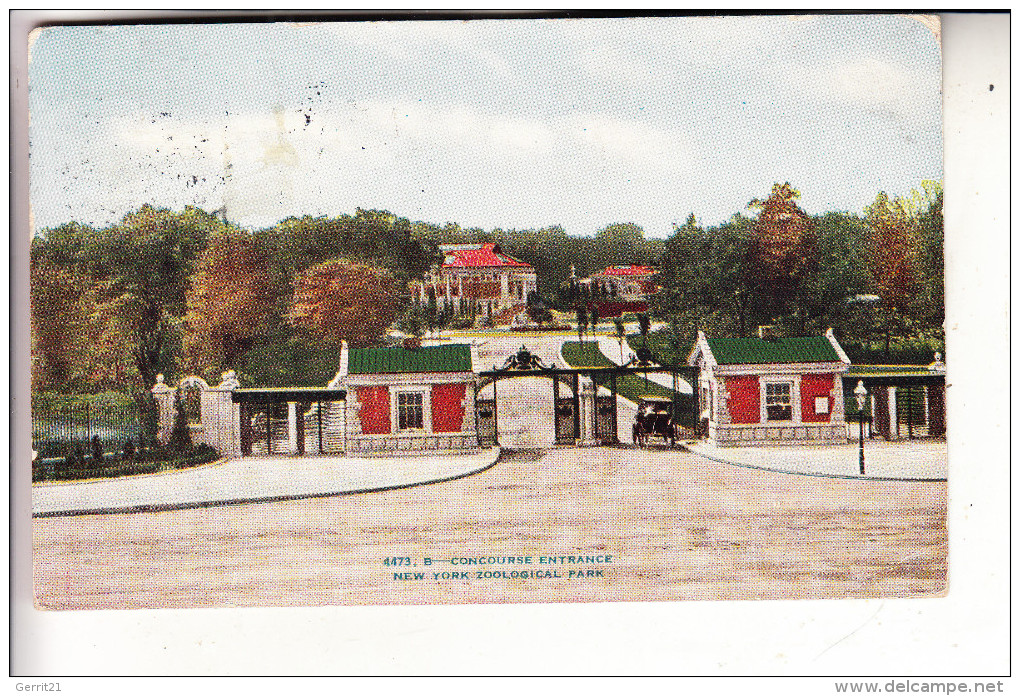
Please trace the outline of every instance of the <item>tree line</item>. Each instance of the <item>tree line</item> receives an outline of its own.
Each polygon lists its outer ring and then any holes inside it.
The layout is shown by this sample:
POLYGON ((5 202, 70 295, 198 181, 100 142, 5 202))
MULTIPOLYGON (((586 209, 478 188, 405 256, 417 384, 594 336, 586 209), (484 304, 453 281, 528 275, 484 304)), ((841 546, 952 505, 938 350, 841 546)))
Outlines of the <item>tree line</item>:
POLYGON ((271 385, 322 385, 335 372, 340 340, 363 346, 383 341, 387 329, 413 312, 408 285, 441 260, 438 244, 496 242, 509 254, 536 267, 540 305, 571 311, 573 300, 561 291, 572 272, 581 278, 613 264, 656 265, 661 288, 650 311, 668 324, 675 345, 689 341, 699 327, 714 335, 746 335, 765 322, 791 333, 815 332, 832 325, 851 341, 883 343, 886 351, 907 340, 939 341, 943 319, 941 186, 927 181, 922 190, 904 198, 879 195, 863 216, 841 213, 808 216, 796 205, 797 193, 789 184, 776 185, 768 198, 751 202, 758 215, 737 214, 721 226, 701 227, 693 214, 667 239, 647 239, 637 224, 612 224, 590 237, 569 235, 561 226, 523 230, 491 230, 411 221, 386 211, 358 209, 354 215, 288 218, 268 228, 247 230, 194 206, 179 212, 145 205, 104 229, 72 222, 36 233, 31 244, 32 360, 33 390, 84 394, 104 390, 136 391, 149 388, 161 372, 170 379, 195 373, 215 382, 223 370, 235 368, 246 384, 271 385))
POLYGON ((776 184, 767 199, 750 201, 748 208, 758 213, 754 216, 737 213, 721 225, 705 228, 691 214, 683 225, 676 225, 660 259, 658 281, 663 289, 653 298, 652 313, 670 323, 667 335, 677 354, 690 349, 699 328, 709 335, 729 337, 753 335, 759 325, 771 325, 776 335, 818 334, 832 326, 855 362, 930 362, 933 351, 944 351, 944 314, 942 188, 938 182, 926 181, 908 196, 892 198, 881 192, 861 215, 836 211, 810 217, 796 204, 800 194, 788 183, 776 184))

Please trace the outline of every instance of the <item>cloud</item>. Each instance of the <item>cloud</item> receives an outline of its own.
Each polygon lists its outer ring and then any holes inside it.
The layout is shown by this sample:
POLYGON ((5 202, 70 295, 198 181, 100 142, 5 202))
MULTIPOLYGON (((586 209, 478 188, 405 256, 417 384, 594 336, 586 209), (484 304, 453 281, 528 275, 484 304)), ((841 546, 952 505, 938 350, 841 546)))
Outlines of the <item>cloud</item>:
POLYGON ((578 66, 591 77, 607 83, 629 86, 673 85, 688 82, 689 72, 715 68, 731 62, 746 64, 753 68, 762 52, 775 53, 797 37, 811 32, 818 18, 806 16, 771 17, 726 17, 609 19, 584 21, 560 26, 568 54, 574 55, 578 66))
MULTIPOLYGON (((734 195, 736 168, 785 181, 799 172, 839 170, 870 160, 896 162, 912 179, 916 151, 937 148, 937 55, 928 43, 888 41, 905 30, 886 18, 724 17, 513 21, 343 23, 303 26, 272 25, 273 41, 265 41, 265 76, 232 52, 220 63, 196 62, 184 90, 138 80, 123 66, 84 93, 56 69, 36 75, 35 99, 46 99, 33 115, 31 187, 37 222, 47 226, 71 219, 103 225, 147 201, 179 209, 187 204, 217 209, 226 201, 231 219, 248 226, 271 224, 288 215, 344 213, 359 207, 382 207, 416 219, 489 227, 562 224, 580 234, 614 221, 631 220, 666 232, 674 210, 725 217, 760 189, 745 185, 734 195), (140 85, 157 85, 139 96, 140 85)), ((155 61, 152 68, 176 76, 177 63, 155 61)), ((249 46, 267 34, 239 32, 249 46)), ((103 66, 123 59, 116 52, 103 66)))
POLYGON ((478 65, 495 79, 516 82, 516 75, 508 60, 490 47, 492 38, 501 30, 498 23, 479 21, 463 22, 453 21, 379 21, 375 22, 347 22, 292 25, 296 30, 309 31, 327 37, 332 41, 342 41, 346 46, 367 49, 404 64, 417 64, 427 55, 453 55, 461 66, 478 65))
POLYGON ((113 138, 123 145, 126 160, 148 164, 135 170, 108 162, 109 169, 120 169, 120 189, 136 192, 151 191, 153 176, 158 176, 177 205, 227 202, 231 217, 252 224, 270 224, 290 214, 332 214, 358 206, 388 190, 405 197, 424 181, 434 190, 456 180, 459 197, 472 196, 468 192, 506 188, 505 178, 526 189, 541 181, 557 181, 571 188, 592 189, 585 176, 600 180, 649 180, 665 172, 686 171, 690 158, 687 136, 638 121, 628 121, 597 114, 568 115, 544 120, 490 113, 463 106, 431 107, 415 102, 385 102, 379 101, 318 107, 306 121, 304 112, 237 114, 200 121, 138 117, 116 121, 113 138))
POLYGON ((584 115, 572 119, 576 131, 573 135, 578 142, 598 151, 607 157, 634 167, 657 171, 683 168, 689 163, 691 156, 689 139, 683 133, 660 129, 639 121, 626 121, 601 115, 584 115))
POLYGON ((786 74, 788 85, 804 94, 841 102, 858 104, 873 107, 893 107, 912 100, 925 88, 931 86, 931 77, 900 65, 873 57, 864 57, 849 62, 818 66, 800 65, 789 70, 786 74))

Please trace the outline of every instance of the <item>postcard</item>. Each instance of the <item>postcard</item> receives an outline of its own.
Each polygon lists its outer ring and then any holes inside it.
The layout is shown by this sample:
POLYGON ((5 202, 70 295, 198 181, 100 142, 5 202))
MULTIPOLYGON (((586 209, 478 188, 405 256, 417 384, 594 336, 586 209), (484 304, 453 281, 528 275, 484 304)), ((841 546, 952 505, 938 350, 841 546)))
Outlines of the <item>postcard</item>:
POLYGON ((941 44, 939 18, 894 14, 715 17, 384 19, 378 21, 51 25, 33 31, 29 43, 33 574, 35 605, 49 610, 940 597, 947 593, 947 355, 945 341, 941 44))

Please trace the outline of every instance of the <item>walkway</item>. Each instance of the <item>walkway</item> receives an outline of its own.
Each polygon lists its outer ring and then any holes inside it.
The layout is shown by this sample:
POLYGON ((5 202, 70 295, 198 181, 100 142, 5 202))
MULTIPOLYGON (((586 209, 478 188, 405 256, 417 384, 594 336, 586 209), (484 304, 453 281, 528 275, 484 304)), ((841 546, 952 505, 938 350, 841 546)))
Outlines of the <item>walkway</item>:
POLYGON ((921 440, 893 442, 865 440, 865 476, 859 474, 859 451, 856 441, 845 445, 823 446, 805 446, 795 445, 771 447, 718 447, 702 442, 685 442, 684 449, 713 460, 739 466, 791 473, 879 480, 946 480, 948 471, 947 458, 947 443, 943 440, 921 440))
POLYGON ((499 447, 472 453, 434 452, 427 456, 323 457, 247 457, 221 461, 187 470, 115 479, 33 485, 33 516, 39 517, 118 512, 167 510, 244 503, 317 497, 400 488, 455 479, 482 471, 494 464, 499 454, 499 447))

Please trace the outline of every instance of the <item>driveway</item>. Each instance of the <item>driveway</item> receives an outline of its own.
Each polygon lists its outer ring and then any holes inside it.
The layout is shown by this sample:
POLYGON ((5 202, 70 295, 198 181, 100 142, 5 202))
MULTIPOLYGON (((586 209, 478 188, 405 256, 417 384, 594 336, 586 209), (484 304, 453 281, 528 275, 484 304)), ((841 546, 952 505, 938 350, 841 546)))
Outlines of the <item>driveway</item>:
POLYGON ((329 604, 463 603, 903 597, 937 596, 945 592, 947 565, 945 482, 881 482, 797 476, 730 466, 682 452, 608 448, 513 452, 492 467, 474 475, 443 483, 376 493, 207 508, 33 520, 36 603, 45 608, 145 608, 239 606, 309 606, 329 604), (610 561, 577 567, 602 574, 519 579, 501 576, 436 579, 432 572, 455 570, 451 558, 567 556, 611 557, 610 561), (418 565, 396 568, 385 561, 400 557, 418 565), (404 571, 422 572, 421 579, 403 578, 404 571), (426 572, 424 558, 436 559, 426 572))

